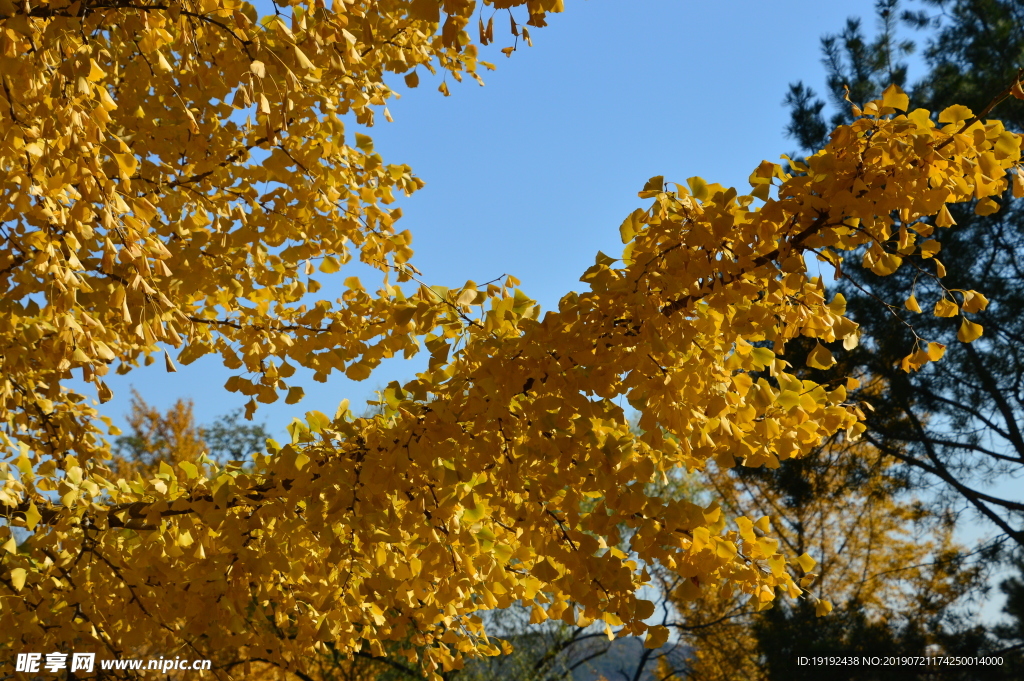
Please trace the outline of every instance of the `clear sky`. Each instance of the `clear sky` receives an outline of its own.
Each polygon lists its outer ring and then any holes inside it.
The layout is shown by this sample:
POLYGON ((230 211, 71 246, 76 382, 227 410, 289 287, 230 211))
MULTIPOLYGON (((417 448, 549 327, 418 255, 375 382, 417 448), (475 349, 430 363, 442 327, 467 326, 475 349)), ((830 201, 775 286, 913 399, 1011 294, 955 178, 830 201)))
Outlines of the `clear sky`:
MULTIPOLYGON (((578 279, 600 249, 617 256, 622 247, 617 229, 624 216, 642 204, 635 194, 653 174, 681 182, 692 175, 745 189, 748 175, 759 162, 796 149, 783 133, 789 115, 781 104, 789 83, 801 79, 821 90, 820 35, 840 30, 848 16, 864 16, 867 27, 873 27, 873 0, 802 0, 693 2, 689 0, 567 0, 565 14, 549 16, 549 27, 532 30, 533 48, 523 45, 508 59, 497 50, 512 43, 503 11, 494 18, 496 43, 481 52, 498 70, 484 73, 485 88, 471 81, 450 82, 450 98, 436 91, 441 79, 421 71, 420 87, 410 91, 398 77, 392 84, 402 96, 388 106, 395 122, 382 119, 370 132, 386 163, 409 163, 427 186, 401 205, 405 214, 398 227, 414 232, 415 263, 430 284, 457 286, 470 279, 481 283, 509 272, 522 281, 522 289, 550 310, 566 292, 582 287, 578 279)), ((168 375, 160 362, 108 380, 116 397, 102 409, 122 425, 132 385, 152 404, 164 408, 180 397, 193 399, 200 423, 243 406, 245 398, 221 389, 230 373, 207 356, 168 375)), ((347 397, 358 414, 375 389, 392 380, 410 380, 426 361, 389 360, 368 380, 357 384, 336 373, 324 385, 305 378, 306 398, 297 405, 261 405, 255 417, 281 438, 290 419, 314 408, 332 415, 339 401, 347 397)), ((334 276, 338 282, 354 273, 344 268, 334 276)), ((327 281, 322 292, 329 295, 334 288, 327 281)))

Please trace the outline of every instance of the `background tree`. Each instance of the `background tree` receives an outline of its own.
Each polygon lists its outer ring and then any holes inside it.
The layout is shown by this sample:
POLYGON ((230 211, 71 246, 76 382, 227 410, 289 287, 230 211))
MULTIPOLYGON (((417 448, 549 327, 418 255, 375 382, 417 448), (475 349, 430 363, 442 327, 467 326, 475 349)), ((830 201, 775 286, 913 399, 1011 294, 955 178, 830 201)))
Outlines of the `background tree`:
POLYGON ((127 417, 129 432, 116 438, 113 445, 114 469, 120 477, 134 477, 135 472, 146 478, 158 472, 160 462, 173 466, 183 461, 195 464, 203 454, 221 461, 233 460, 241 461, 263 450, 269 435, 263 424, 248 424, 239 422, 240 412, 235 412, 219 416, 208 427, 196 424, 193 401, 178 398, 164 413, 145 402, 141 394, 133 389, 129 413, 127 417))
POLYGON ((994 630, 1003 645, 1002 652, 1010 658, 1011 671, 1019 678, 1024 671, 1024 657, 1021 653, 1024 648, 1024 560, 1017 559, 1016 564, 1018 575, 1007 579, 1001 583, 1000 588, 1005 595, 1007 599, 1002 612, 1009 617, 1009 621, 999 625, 994 630))
POLYGON ((142 396, 133 388, 129 414, 127 418, 129 432, 116 438, 113 448, 115 459, 112 467, 121 478, 133 478, 136 474, 147 478, 158 472, 160 463, 174 465, 183 461, 195 464, 208 449, 200 428, 196 423, 191 400, 179 399, 164 413, 146 403, 142 396))
MULTIPOLYGON (((870 341, 843 359, 845 370, 862 371, 865 387, 857 396, 869 404, 866 439, 897 464, 891 471, 929 502, 934 513, 971 511, 1000 530, 996 539, 975 551, 972 560, 987 562, 993 570, 998 548, 1008 540, 1020 548, 1021 499, 1011 486, 993 484, 1018 477, 1024 470, 1024 454, 1018 433, 1021 421, 1020 318, 1024 302, 1020 298, 1021 215, 1019 205, 1008 192, 998 215, 980 215, 969 206, 950 207, 957 225, 941 234, 943 263, 952 277, 973 281, 992 301, 983 316, 989 321, 984 342, 967 347, 956 343, 957 325, 933 318, 919 325, 917 297, 906 300, 908 292, 927 291, 929 281, 918 272, 902 272, 895 280, 876 276, 861 260, 862 254, 849 254, 841 265, 844 278, 837 283, 870 341), (943 361, 908 375, 899 364, 903 353, 919 336, 940 341, 950 349, 943 361)), ((847 118, 846 86, 855 102, 878 95, 891 81, 903 83, 908 68, 899 58, 912 52, 914 44, 897 38, 898 23, 928 32, 924 54, 929 73, 911 90, 916 101, 933 102, 948 96, 982 107, 982 90, 1013 74, 1024 61, 1024 18, 1019 3, 978 1, 903 3, 888 0, 877 3, 879 33, 872 39, 865 38, 859 20, 851 19, 841 33, 821 40, 834 125, 847 118)), ((1004 638, 1015 624, 998 627, 987 633, 969 621, 973 609, 960 609, 961 626, 935 631, 931 619, 910 621, 911 627, 889 632, 888 643, 876 638, 873 644, 881 649, 929 634, 944 648, 975 649, 1008 655, 1007 679, 1019 676, 1020 657, 1013 638, 1004 638)), ((792 86, 786 102, 791 108, 790 134, 807 150, 819 144, 825 133, 826 103, 800 82, 792 86)), ((826 629, 795 608, 772 612, 757 625, 763 652, 771 659, 784 640, 811 640, 826 629)), ((1024 122, 1024 111, 1018 101, 1007 106, 1006 126, 1019 130, 1024 122)), ((787 678, 800 670, 781 668, 780 675, 787 678)), ((839 636, 827 645, 841 650, 839 636)), ((1020 618, 1008 603, 1007 615, 1020 618)))
MULTIPOLYGON (((898 464, 879 456, 868 443, 832 442, 800 460, 783 461, 775 468, 710 469, 710 487, 731 516, 765 519, 760 526, 749 527, 755 542, 765 533, 771 516, 773 533, 791 555, 815 556, 801 566, 804 588, 835 604, 828 618, 820 619, 812 600, 762 605, 728 593, 704 592, 690 584, 672 594, 685 624, 679 632, 696 650, 684 678, 722 680, 737 678, 813 678, 821 672, 796 665, 797 655, 838 654, 924 655, 935 646, 964 655, 979 655, 993 649, 984 629, 965 616, 964 609, 976 597, 986 578, 985 568, 954 543, 952 518, 934 515, 891 470, 898 464)), ((879 670, 862 668, 849 678, 871 678, 879 670)), ((1001 678, 999 670, 988 669, 989 678, 1001 678)), ((904 670, 908 678, 917 678, 918 670, 904 670)))
MULTIPOLYGON (((1008 191, 999 199, 1004 208, 993 215, 970 204, 949 208, 956 226, 936 233, 951 290, 971 283, 992 302, 978 315, 986 330, 983 341, 968 345, 955 342, 959 327, 956 319, 917 314, 922 296, 933 295, 933 281, 921 271, 907 267, 894 277, 880 277, 862 263, 863 253, 850 253, 842 263, 843 278, 836 285, 848 298, 851 317, 861 325, 866 342, 843 360, 845 368, 861 374, 865 386, 857 397, 869 403, 867 439, 886 455, 900 461, 915 488, 932 490, 935 502, 977 514, 1013 543, 1024 546, 1024 499, 1009 486, 997 484, 1024 475, 1024 391, 1024 300, 1022 296, 1020 258, 1024 244, 1024 212, 1008 191), (921 337, 946 346, 944 360, 907 374, 900 361, 921 337)), ((1024 62, 1024 10, 1019 3, 988 0, 927 1, 910 10, 898 0, 878 2, 880 32, 874 40, 865 39, 858 20, 851 19, 842 33, 822 40, 828 74, 827 90, 836 106, 832 123, 848 118, 844 86, 849 85, 853 102, 876 97, 891 81, 901 82, 908 70, 898 57, 909 52, 913 45, 896 37, 897 16, 913 27, 932 29, 923 53, 929 72, 911 91, 912 100, 927 108, 940 101, 957 101, 976 108, 984 107, 989 92, 1015 75, 1024 62)), ((793 116, 789 132, 806 150, 817 147, 825 130, 825 103, 803 84, 795 84, 787 98, 793 116)), ((1001 116, 1009 130, 1024 130, 1024 102, 1008 102, 1001 116)))

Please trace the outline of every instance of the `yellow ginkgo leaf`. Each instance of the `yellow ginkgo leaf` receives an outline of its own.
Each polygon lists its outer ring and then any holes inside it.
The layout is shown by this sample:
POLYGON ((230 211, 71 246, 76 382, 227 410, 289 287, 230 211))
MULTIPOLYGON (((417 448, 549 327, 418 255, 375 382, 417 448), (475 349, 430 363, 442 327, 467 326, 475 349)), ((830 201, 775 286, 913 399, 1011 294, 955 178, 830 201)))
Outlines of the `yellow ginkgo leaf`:
POLYGON ((905 111, 909 110, 909 97, 905 94, 903 90, 894 84, 891 84, 883 93, 883 106, 905 111))
POLYGON ((797 558, 797 562, 801 569, 806 573, 810 573, 818 562, 806 552, 797 558))
POLYGON ((953 317, 959 314, 960 310, 956 303, 948 299, 943 298, 936 302, 933 310, 933 314, 938 317, 953 317))
POLYGON ((962 105, 952 105, 943 110, 938 117, 938 123, 956 123, 970 119, 973 115, 973 111, 969 108, 962 105))
POLYGON ((368 364, 361 362, 350 365, 346 370, 345 374, 348 378, 354 381, 359 381, 364 380, 370 376, 372 372, 372 368, 368 364))
POLYGON ((42 517, 34 502, 31 502, 28 508, 25 512, 25 525, 27 529, 31 531, 35 529, 42 517))
POLYGON ((1000 208, 1000 206, 995 200, 990 197, 985 197, 978 202, 975 207, 975 213, 980 216, 986 216, 994 214, 998 212, 1000 208))
POLYGON ((94 59, 90 59, 90 69, 87 78, 90 82, 97 82, 107 75, 105 71, 101 69, 94 59))
POLYGON ((943 357, 947 347, 943 344, 935 342, 928 343, 925 351, 928 357, 932 361, 938 361, 943 357))
MULTIPOLYGON (((935 224, 939 227, 949 227, 957 224, 953 218, 946 205, 943 205, 936 217, 935 224)), ((925 256, 922 252, 922 257, 931 257, 929 256, 925 256)))
POLYGON ((920 247, 921 258, 933 258, 941 249, 941 243, 934 239, 930 239, 923 242, 920 247))
POLYGON ((131 176, 134 174, 137 167, 138 162, 135 156, 132 154, 115 153, 114 156, 119 167, 126 175, 131 176))
POLYGON ((964 291, 964 301, 961 307, 964 312, 971 313, 975 313, 980 311, 984 311, 987 307, 989 302, 986 296, 976 291, 964 291))
POLYGON ((659 649, 667 642, 669 634, 669 630, 666 626, 660 625, 649 627, 644 643, 644 647, 648 649, 659 649))
POLYGON ((958 339, 962 342, 968 343, 972 342, 983 335, 983 327, 979 324, 969 321, 965 317, 958 331, 958 339))
POLYGON ((312 70, 316 67, 314 65, 300 48, 297 45, 292 48, 298 64, 303 70, 312 70))
POLYGON ((815 347, 808 355, 806 362, 808 366, 818 369, 828 369, 836 363, 836 361, 830 351, 819 343, 816 343, 815 347))

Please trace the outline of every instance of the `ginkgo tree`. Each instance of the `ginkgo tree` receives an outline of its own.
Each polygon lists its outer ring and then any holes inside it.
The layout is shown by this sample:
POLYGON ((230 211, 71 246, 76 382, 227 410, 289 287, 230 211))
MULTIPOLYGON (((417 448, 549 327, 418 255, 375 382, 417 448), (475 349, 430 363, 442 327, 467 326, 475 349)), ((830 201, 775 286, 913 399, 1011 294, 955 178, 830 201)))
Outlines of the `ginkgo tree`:
MULTIPOLYGON (((114 658, 140 649, 208 658, 214 649, 298 671, 315 649, 383 654, 385 641, 408 642, 407 660, 432 675, 460 666, 466 654, 498 654, 503 646, 487 637, 479 611, 529 603, 534 621, 605 622, 609 635, 644 635, 651 648, 664 644, 669 630, 645 624, 655 607, 638 593, 655 563, 705 590, 726 579, 763 609, 780 596, 806 597, 793 575, 813 558, 786 554, 761 520, 728 517, 720 507, 651 495, 645 483, 684 468, 776 465, 841 432, 854 439, 862 429, 859 407, 846 401, 851 382, 820 384, 797 378, 780 355, 790 338, 816 338, 808 363, 828 367, 840 345, 856 344, 858 329, 805 266, 808 255, 839 265, 842 251, 863 249, 865 265, 881 275, 909 266, 940 283, 944 273, 933 232, 952 223, 946 204, 976 200, 978 212, 993 212, 1020 159, 1020 137, 960 105, 930 115, 895 87, 863 107, 791 176, 767 160, 751 173, 749 195, 692 177, 685 185, 652 178, 639 194, 647 203, 621 223, 622 256, 599 255, 575 291, 544 315, 513 279, 450 290, 421 283, 393 199, 422 185, 406 166, 384 164, 367 136, 347 134, 342 115, 368 124, 393 93, 384 80, 393 73, 415 86, 418 69, 478 77, 477 43, 492 41, 494 12, 508 10, 516 34, 541 26, 560 0, 388 0, 282 1, 270 17, 237 0, 0 2, 0 290, 0 442, 1 447, 0 621, 5 659, 18 650, 94 651, 114 658), (311 410, 293 424, 289 444, 271 442, 249 462, 180 461, 148 478, 118 479, 110 467, 109 422, 67 381, 78 373, 104 402, 111 396, 103 376, 162 356, 168 370, 215 352, 235 375, 224 386, 257 402, 298 402, 303 390, 289 380, 298 365, 325 381, 334 370, 365 379, 382 359, 423 349, 431 355, 428 368, 406 384, 389 384, 372 419, 311 410), (319 276, 336 274, 354 257, 382 272, 374 292, 351 276, 336 301, 315 300, 319 276), (637 410, 641 434, 632 433, 619 398, 637 410)), ((984 295, 939 287, 941 298, 917 303, 960 320, 960 340, 971 343, 983 332, 970 316, 985 306, 984 295)), ((908 371, 941 358, 943 347, 919 337, 903 363, 908 371)))

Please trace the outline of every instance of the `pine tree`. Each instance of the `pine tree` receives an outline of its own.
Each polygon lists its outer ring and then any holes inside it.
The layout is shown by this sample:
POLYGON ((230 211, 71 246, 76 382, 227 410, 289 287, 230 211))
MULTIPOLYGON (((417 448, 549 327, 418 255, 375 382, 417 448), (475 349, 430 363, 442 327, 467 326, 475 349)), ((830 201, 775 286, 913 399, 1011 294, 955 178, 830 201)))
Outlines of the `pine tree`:
MULTIPOLYGON (((867 415, 868 440, 886 454, 906 465, 904 472, 920 487, 934 487, 938 503, 973 511, 1013 543, 1024 546, 1024 497, 1006 490, 991 492, 993 484, 1024 474, 1024 404, 1020 387, 1024 382, 1024 288, 1020 284, 1024 246, 1024 208, 1007 192, 1000 200, 1004 208, 993 215, 971 203, 949 208, 956 227, 938 232, 935 238, 951 289, 966 288, 969 281, 992 302, 977 316, 987 331, 979 344, 956 343, 960 323, 954 318, 918 314, 918 300, 936 294, 935 280, 920 270, 905 268, 893 277, 879 277, 864 265, 862 251, 844 257, 838 289, 848 298, 850 311, 868 342, 842 360, 846 368, 863 376, 865 385, 860 394, 873 408, 867 415), (942 361, 908 373, 901 359, 926 341, 941 343, 947 350, 942 361)), ((864 37, 859 21, 851 19, 842 33, 822 39, 828 92, 835 106, 832 125, 849 116, 845 86, 854 102, 875 98, 889 82, 905 80, 907 68, 899 59, 914 50, 912 42, 897 40, 897 16, 913 27, 933 30, 923 54, 930 72, 910 90, 912 101, 926 108, 950 97, 976 111, 984 108, 993 91, 1012 79, 1024 62, 1024 9, 1019 3, 996 0, 930 1, 918 12, 903 11, 899 0, 878 2, 879 35, 871 41, 864 37), (936 7, 944 10, 942 17, 929 15, 936 7)), ((791 111, 790 133, 806 150, 823 140, 827 104, 803 83, 796 83, 785 100, 791 111)), ((1012 100, 999 110, 1008 129, 1024 130, 1024 102, 1012 100)), ((952 303, 972 304, 955 295, 952 303)))

